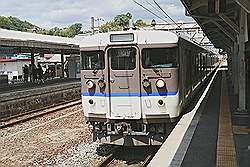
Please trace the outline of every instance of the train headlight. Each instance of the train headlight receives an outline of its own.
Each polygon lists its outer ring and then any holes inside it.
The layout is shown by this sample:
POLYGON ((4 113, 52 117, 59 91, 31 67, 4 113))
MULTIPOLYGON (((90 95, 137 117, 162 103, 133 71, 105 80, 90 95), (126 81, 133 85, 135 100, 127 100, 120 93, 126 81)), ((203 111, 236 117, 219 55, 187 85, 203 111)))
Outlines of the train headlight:
POLYGON ((144 79, 142 83, 143 85, 143 87, 147 88, 148 87, 152 84, 150 82, 148 79, 144 79))
POLYGON ((88 80, 86 83, 87 87, 90 89, 94 87, 95 85, 95 84, 92 80, 88 80))
POLYGON ((105 86, 106 85, 104 80, 100 80, 99 79, 98 84, 100 88, 104 88, 105 86))
POLYGON ((156 82, 156 86, 159 88, 163 88, 165 85, 165 81, 162 79, 158 79, 156 82))

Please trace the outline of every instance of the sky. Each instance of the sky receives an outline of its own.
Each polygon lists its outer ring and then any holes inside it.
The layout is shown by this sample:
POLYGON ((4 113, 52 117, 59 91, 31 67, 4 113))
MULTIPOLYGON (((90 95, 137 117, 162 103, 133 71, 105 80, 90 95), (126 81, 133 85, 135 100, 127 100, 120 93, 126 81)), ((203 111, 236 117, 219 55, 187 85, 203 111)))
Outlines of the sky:
MULTIPOLYGON (((0 0, 0 16, 14 16, 20 19, 28 21, 40 27, 49 29, 56 26, 61 28, 66 27, 77 22, 83 24, 83 30, 88 30, 90 27, 90 19, 92 16, 96 18, 103 18, 104 21, 99 21, 99 24, 112 20, 116 15, 129 12, 133 15, 133 20, 142 19, 149 23, 150 23, 152 19, 155 19, 158 24, 164 22, 158 18, 134 3, 133 0, 21 0, 0 0)), ((156 0, 161 7, 177 22, 182 22, 193 21, 190 17, 185 16, 185 10, 183 6, 179 0, 156 0)), ((163 18, 166 16, 157 8, 152 0, 135 0, 144 6, 163 18)), ((165 19, 169 22, 172 22, 168 19, 165 19)))

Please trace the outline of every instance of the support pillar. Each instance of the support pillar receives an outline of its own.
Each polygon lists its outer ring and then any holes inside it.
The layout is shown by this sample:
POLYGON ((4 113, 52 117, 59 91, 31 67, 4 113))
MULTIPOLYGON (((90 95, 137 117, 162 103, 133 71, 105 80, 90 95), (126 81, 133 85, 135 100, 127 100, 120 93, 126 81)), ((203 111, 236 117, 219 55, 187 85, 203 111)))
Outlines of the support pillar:
POLYGON ((239 80, 238 73, 238 46, 237 42, 234 42, 233 49, 232 58, 233 78, 234 94, 238 94, 239 92, 239 83, 238 78, 239 80))
POLYGON ((243 8, 241 8, 240 21, 240 25, 239 42, 238 61, 238 72, 239 76, 238 77, 239 89, 238 104, 238 108, 236 112, 234 114, 234 120, 236 125, 247 126, 248 124, 248 113, 246 109, 246 70, 245 51, 245 43, 246 37, 245 39, 246 19, 246 10, 245 12, 243 8))
POLYGON ((34 72, 35 66, 34 53, 34 49, 32 49, 31 52, 31 60, 30 73, 30 82, 34 83, 32 82, 34 82, 34 72))
POLYGON ((229 76, 233 86, 234 86, 234 80, 233 76, 234 78, 233 73, 233 53, 231 50, 230 54, 229 52, 227 56, 228 70, 229 76))
POLYGON ((239 43, 239 49, 238 58, 239 64, 238 68, 239 72, 239 77, 238 81, 239 85, 239 106, 238 110, 241 112, 245 112, 246 110, 246 73, 245 51, 245 27, 246 21, 245 16, 246 18, 246 13, 243 8, 242 10, 241 8, 240 26, 239 43))
POLYGON ((34 65, 35 64, 34 55, 34 50, 32 50, 31 53, 31 65, 34 65))
POLYGON ((64 78, 64 54, 62 50, 61 53, 61 71, 62 75, 61 78, 64 78))

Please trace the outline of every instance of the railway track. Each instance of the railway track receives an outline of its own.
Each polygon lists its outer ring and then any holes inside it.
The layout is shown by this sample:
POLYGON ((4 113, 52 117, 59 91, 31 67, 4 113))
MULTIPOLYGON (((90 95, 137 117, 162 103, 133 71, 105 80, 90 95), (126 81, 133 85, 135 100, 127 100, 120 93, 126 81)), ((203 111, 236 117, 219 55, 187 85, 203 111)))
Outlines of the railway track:
POLYGON ((29 112, 27 112, 23 114, 21 114, 4 119, 0 120, 0 129, 12 126, 19 123, 28 121, 29 120, 51 113, 61 110, 66 109, 66 108, 81 104, 81 100, 80 100, 76 99, 78 100, 73 100, 65 102, 57 103, 59 104, 49 106, 39 109, 33 110, 29 112))
POLYGON ((131 148, 127 150, 126 149, 126 147, 120 147, 115 149, 102 161, 95 167, 113 167, 119 165, 124 166, 128 165, 126 166, 145 167, 149 164, 149 163, 158 149, 158 147, 156 147, 153 149, 147 149, 147 147, 143 148, 144 149, 139 148, 140 149, 139 152, 137 147, 131 148), (136 156, 134 157, 131 159, 131 154, 136 154, 136 156), (124 151, 125 149, 126 151, 124 151))

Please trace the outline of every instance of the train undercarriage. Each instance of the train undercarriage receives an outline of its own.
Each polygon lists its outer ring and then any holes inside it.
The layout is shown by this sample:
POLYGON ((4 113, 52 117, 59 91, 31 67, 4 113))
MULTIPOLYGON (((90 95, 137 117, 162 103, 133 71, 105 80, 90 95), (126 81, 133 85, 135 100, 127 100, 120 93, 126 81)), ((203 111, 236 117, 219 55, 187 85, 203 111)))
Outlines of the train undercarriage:
POLYGON ((102 143, 112 144, 119 145, 128 146, 151 145, 161 145, 165 140, 168 135, 171 131, 175 124, 169 120, 168 122, 162 123, 144 123, 141 121, 133 121, 135 120, 130 121, 126 120, 127 121, 119 122, 90 122, 90 123, 89 127, 92 132, 94 141, 98 141, 102 143))

